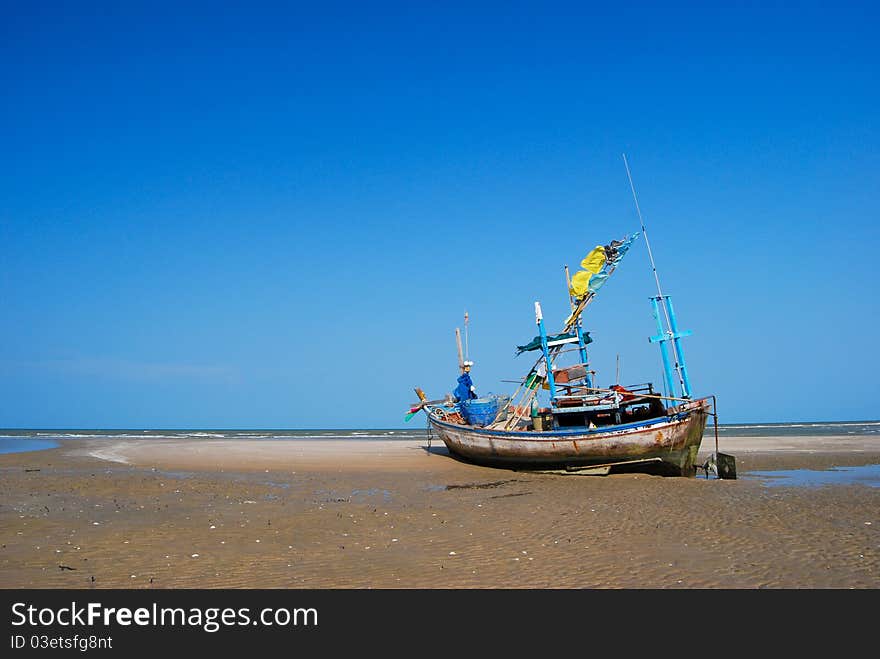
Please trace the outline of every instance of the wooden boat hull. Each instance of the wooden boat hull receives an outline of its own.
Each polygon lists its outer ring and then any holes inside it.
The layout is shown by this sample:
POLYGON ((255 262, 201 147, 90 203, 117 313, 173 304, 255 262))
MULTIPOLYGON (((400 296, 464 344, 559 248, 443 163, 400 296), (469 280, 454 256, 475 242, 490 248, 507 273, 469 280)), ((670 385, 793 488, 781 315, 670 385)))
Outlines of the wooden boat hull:
POLYGON ((591 429, 564 429, 544 432, 524 431, 504 431, 445 422, 433 414, 429 414, 429 421, 433 432, 441 438, 451 453, 468 461, 484 465, 522 469, 566 468, 654 460, 662 473, 692 477, 695 473, 695 463, 708 417, 709 405, 705 398, 678 407, 669 415, 639 422, 591 429))

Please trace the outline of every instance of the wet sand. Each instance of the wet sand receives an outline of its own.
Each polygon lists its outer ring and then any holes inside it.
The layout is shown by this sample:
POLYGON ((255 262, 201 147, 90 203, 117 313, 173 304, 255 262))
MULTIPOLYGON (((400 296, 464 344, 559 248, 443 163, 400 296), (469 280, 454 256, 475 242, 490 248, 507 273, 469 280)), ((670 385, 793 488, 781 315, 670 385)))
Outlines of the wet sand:
MULTIPOLYGON (((854 484, 821 487, 769 486, 747 475, 749 471, 880 464, 880 437, 723 438, 720 449, 736 456, 739 481, 674 478, 635 473, 601 477, 528 473, 481 467, 454 460, 436 440, 429 451, 420 441, 286 441, 72 440, 56 449, 0 456, 0 588, 880 588, 880 488, 854 484)), ((707 436, 700 453, 704 458, 715 446, 707 436)))

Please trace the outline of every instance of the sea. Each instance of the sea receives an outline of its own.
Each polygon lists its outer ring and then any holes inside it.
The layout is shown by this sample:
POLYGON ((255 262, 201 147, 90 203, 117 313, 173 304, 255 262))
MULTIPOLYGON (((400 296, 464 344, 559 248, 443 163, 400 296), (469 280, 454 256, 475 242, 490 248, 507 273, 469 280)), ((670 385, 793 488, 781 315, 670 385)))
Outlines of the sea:
MULTIPOLYGON (((220 441, 227 440, 250 441, 307 440, 343 440, 374 441, 379 440, 420 441, 425 439, 426 431, 423 426, 404 429, 321 429, 317 430, 247 429, 0 429, 0 454, 55 448, 63 441, 104 439, 119 440, 159 440, 220 441)), ((869 421, 719 424, 719 437, 756 437, 876 435, 880 436, 880 420, 869 421)), ((714 437, 714 429, 710 422, 704 436, 714 437)))

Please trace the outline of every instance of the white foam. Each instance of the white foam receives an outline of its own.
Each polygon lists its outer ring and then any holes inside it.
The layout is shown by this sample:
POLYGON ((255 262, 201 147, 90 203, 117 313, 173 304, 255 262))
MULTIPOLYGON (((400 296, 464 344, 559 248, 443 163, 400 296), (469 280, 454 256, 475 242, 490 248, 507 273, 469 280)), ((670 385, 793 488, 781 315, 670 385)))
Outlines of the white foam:
POLYGON ((125 464, 130 464, 129 459, 117 451, 122 446, 119 444, 114 444, 110 446, 89 451, 88 455, 101 460, 125 464))

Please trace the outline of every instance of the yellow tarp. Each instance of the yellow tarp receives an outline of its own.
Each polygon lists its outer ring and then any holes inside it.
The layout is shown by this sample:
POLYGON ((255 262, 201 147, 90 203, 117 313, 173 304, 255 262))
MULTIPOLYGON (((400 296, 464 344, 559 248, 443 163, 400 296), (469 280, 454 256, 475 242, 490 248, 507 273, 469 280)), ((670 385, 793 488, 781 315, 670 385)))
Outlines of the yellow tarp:
POLYGON ((593 273, 585 270, 581 270, 572 275, 570 291, 574 297, 579 298, 583 296, 587 292, 589 280, 593 273))
POLYGON ((575 297, 579 298, 586 294, 590 279, 593 274, 597 274, 605 264, 605 251, 603 246, 597 246, 581 261, 581 266, 584 270, 580 270, 573 275, 571 279, 570 294, 575 297))
POLYGON ((595 274, 599 272, 605 263, 605 250, 603 246, 597 246, 581 261, 581 266, 583 269, 595 274))

